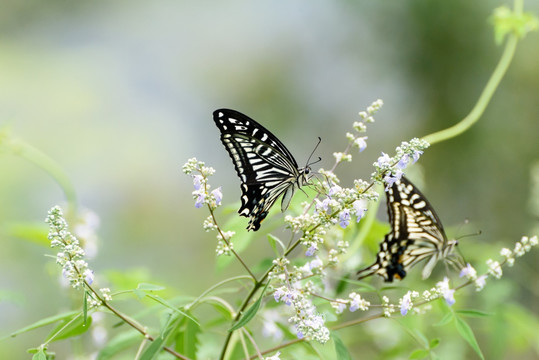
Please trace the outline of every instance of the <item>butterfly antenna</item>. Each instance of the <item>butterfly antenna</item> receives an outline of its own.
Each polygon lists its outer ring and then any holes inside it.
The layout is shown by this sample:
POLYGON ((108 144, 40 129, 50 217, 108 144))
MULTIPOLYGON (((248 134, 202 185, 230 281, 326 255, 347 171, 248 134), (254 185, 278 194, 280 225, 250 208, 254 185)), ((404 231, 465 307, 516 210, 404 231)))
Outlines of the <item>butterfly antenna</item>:
POLYGON ((312 152, 308 158, 306 163, 306 167, 307 167, 321 161, 321 157, 318 158, 318 160, 312 163, 309 163, 310 160, 313 155, 317 149, 321 142, 321 137, 318 137, 318 142, 314 148, 312 152))
POLYGON ((463 238, 475 236, 478 236, 482 234, 482 232, 483 231, 479 230, 477 232, 469 234, 462 235, 456 238, 455 240, 457 240, 457 241, 463 238))

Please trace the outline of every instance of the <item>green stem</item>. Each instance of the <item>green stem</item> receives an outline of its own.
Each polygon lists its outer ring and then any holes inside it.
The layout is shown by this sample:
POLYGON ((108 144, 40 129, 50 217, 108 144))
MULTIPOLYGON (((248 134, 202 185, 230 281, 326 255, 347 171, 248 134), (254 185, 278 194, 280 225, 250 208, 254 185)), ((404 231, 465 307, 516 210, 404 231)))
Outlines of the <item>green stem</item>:
POLYGON ((76 209, 77 201, 75 188, 67 175, 60 165, 51 158, 38 149, 23 141, 12 137, 3 130, 4 134, 0 134, 0 145, 5 145, 10 152, 36 165, 42 169, 54 179, 63 191, 68 204, 68 213, 73 214, 76 209))
MULTIPOLYGON (((451 127, 426 136, 422 139, 432 144, 439 142, 458 136, 467 130, 478 121, 491 99, 495 91, 499 85, 509 66, 515 52, 518 41, 517 36, 513 34, 509 36, 502 55, 496 67, 474 107, 466 117, 458 123, 451 127)), ((516 2, 514 7, 517 7, 516 2)))

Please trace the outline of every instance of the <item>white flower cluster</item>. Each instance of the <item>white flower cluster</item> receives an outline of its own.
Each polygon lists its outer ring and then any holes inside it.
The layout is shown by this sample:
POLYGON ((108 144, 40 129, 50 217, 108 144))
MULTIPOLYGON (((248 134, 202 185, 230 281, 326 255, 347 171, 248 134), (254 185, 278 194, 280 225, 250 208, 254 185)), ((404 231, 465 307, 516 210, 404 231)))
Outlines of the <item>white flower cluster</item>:
POLYGON ((388 188, 402 177, 404 169, 411 163, 415 163, 423 153, 424 150, 430 146, 427 141, 415 138, 407 142, 402 142, 401 145, 396 148, 396 154, 393 158, 387 154, 382 152, 382 154, 374 164, 375 170, 371 175, 372 181, 380 182, 383 180, 388 188))
POLYGON ((476 291, 481 291, 485 285, 486 281, 487 275, 485 275, 477 276, 477 272, 468 262, 467 266, 462 269, 459 276, 464 277, 471 281, 473 281, 475 285, 476 291))
POLYGON ((348 295, 350 299, 346 300, 347 299, 336 299, 335 301, 331 302, 331 306, 335 309, 337 314, 341 314, 348 306, 349 312, 355 312, 356 310, 367 311, 372 303, 362 298, 359 294, 353 292, 348 295))
POLYGON ((361 121, 354 122, 353 127, 356 133, 347 132, 346 137, 350 145, 345 152, 336 152, 333 154, 336 160, 337 165, 338 164, 345 161, 350 163, 352 160, 352 155, 347 152, 352 147, 358 148, 360 152, 366 149, 368 136, 360 136, 366 132, 366 123, 371 123, 375 121, 373 115, 383 106, 383 101, 379 99, 370 105, 366 110, 359 113, 360 118, 361 116, 361 121))
POLYGON ((221 187, 219 187, 210 192, 211 187, 208 183, 208 177, 214 174, 215 170, 211 167, 206 167, 204 162, 199 161, 195 158, 190 158, 184 165, 182 169, 184 173, 193 177, 193 182, 195 190, 192 193, 195 200, 195 207, 200 208, 204 205, 208 205, 213 210, 221 205, 222 197, 221 187), (193 172, 197 172, 200 174, 193 175, 193 172))
MULTIPOLYGON (((95 295, 89 293, 88 302, 88 303, 91 309, 92 308, 98 307, 102 305, 102 301, 99 299, 95 297, 95 295)), ((110 295, 110 291, 111 292, 109 288, 101 288, 99 290, 101 294, 102 299, 105 301, 110 301, 112 300, 112 296, 110 295)))
POLYGON ((329 329, 325 326, 325 322, 324 318, 317 310, 309 298, 306 297, 302 290, 290 287, 283 286, 275 290, 274 295, 274 299, 278 302, 282 302, 289 306, 293 307, 294 311, 294 315, 289 318, 289 322, 293 323, 295 326, 298 338, 303 339, 316 341, 322 344, 326 343, 330 337, 329 329))
POLYGON ((530 238, 526 237, 528 236, 523 236, 520 241, 516 242, 514 249, 512 250, 505 248, 502 249, 500 253, 505 259, 508 266, 513 266, 516 257, 520 257, 530 251, 533 247, 538 245, 538 239, 536 235, 530 238))
POLYGON ((217 256, 223 255, 228 256, 232 255, 233 245, 234 244, 230 242, 230 240, 235 233, 234 231, 225 231, 227 232, 223 232, 224 238, 222 237, 220 232, 217 235, 218 243, 216 249, 217 256))
POLYGON ((64 277, 69 281, 71 286, 76 289, 82 287, 85 282, 89 285, 93 283, 94 279, 93 271, 88 268, 87 262, 83 259, 85 255, 84 251, 80 246, 78 239, 69 232, 67 223, 63 216, 62 210, 57 205, 49 211, 45 222, 49 224, 49 231, 48 238, 51 242, 51 247, 59 247, 60 249, 56 257, 56 262, 63 268, 62 272, 64 277))

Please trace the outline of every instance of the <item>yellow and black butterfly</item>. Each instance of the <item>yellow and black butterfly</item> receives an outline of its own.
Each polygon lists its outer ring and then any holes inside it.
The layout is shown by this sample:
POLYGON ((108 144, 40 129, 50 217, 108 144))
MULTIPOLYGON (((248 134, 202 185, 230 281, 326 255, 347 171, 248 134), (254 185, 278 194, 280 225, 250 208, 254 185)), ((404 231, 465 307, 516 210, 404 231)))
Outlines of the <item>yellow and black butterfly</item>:
POLYGON ((241 181, 241 200, 242 204, 238 212, 241 216, 250 217, 247 229, 256 231, 274 203, 282 194, 281 210, 285 211, 288 207, 296 189, 306 184, 311 170, 309 166, 299 168, 295 159, 286 147, 271 132, 249 117, 237 111, 228 109, 218 109, 213 114, 213 118, 221 133, 221 140, 233 161, 237 173, 241 181))
POLYGON ((422 260, 429 259, 423 268, 422 275, 423 279, 429 277, 436 263, 441 259, 454 266, 458 269, 462 269, 465 265, 462 257, 453 251, 458 243, 454 240, 448 241, 443 226, 435 211, 422 193, 404 176, 389 187, 386 194, 387 202, 387 208, 391 230, 385 237, 381 244, 375 263, 357 273, 360 279, 376 274, 384 278, 385 282, 392 282, 394 278, 402 280, 413 266, 422 260))

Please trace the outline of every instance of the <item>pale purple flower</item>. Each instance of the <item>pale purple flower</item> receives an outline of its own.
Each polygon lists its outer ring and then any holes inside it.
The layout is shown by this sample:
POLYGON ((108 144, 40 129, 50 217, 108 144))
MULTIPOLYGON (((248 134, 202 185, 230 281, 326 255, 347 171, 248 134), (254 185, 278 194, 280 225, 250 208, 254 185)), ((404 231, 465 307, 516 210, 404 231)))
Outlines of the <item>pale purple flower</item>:
POLYGON ((475 269, 468 263, 467 266, 462 269, 459 275, 460 278, 465 277, 469 279, 474 279, 477 277, 477 273, 475 269))
POLYGON ((286 293, 283 289, 284 288, 277 288, 274 293, 274 297, 275 301, 279 302, 280 300, 286 293))
POLYGON ((345 228, 349 225, 350 219, 351 218, 349 209, 344 209, 340 214, 339 218, 340 222, 340 226, 343 228, 345 228))
POLYGON ((355 215, 357 218, 356 222, 358 222, 362 219, 365 214, 367 210, 367 209, 365 206, 365 201, 361 200, 357 200, 352 203, 355 214, 355 215))
POLYGON ((342 190, 342 188, 338 185, 333 185, 329 190, 329 194, 328 194, 330 197, 337 193, 341 192, 342 190))
POLYGON ((379 167, 383 167, 388 166, 390 165, 391 159, 387 153, 382 152, 382 155, 378 158, 377 163, 379 167))
POLYGON ((351 299, 349 310, 353 312, 359 309, 363 311, 369 310, 368 309, 371 304, 360 296, 360 295, 354 292, 349 295, 351 299))
POLYGON ((414 151, 414 152, 412 156, 413 156, 413 163, 416 163, 420 156, 421 155, 423 154, 423 151, 418 150, 414 151))
POLYGON ((194 175, 193 177, 193 181, 195 190, 200 190, 202 186, 203 175, 194 175))
POLYGON ((366 136, 364 137, 360 137, 355 140, 355 144, 359 147, 359 151, 361 152, 367 147, 367 143, 366 140, 368 137, 366 136))
POLYGON ((215 198, 216 204, 217 206, 221 205, 222 197, 221 187, 219 187, 217 188, 211 192, 212 196, 215 198))
POLYGON ((405 294, 401 300, 400 309, 401 315, 403 316, 407 314, 407 313, 412 307, 413 306, 411 298, 411 292, 409 292, 405 294))
POLYGON ((197 208, 201 208, 203 205, 206 195, 203 193, 199 193, 198 192, 197 197, 195 204, 196 209, 197 208))
POLYGON ((315 208, 317 213, 319 213, 321 209, 323 212, 328 213, 330 200, 328 197, 321 202, 317 199, 316 198, 316 203, 315 208))
POLYGON ((88 269, 86 269, 83 274, 84 277, 86 282, 90 285, 93 283, 94 279, 94 272, 92 270, 88 269))
POLYGON ((408 154, 404 154, 397 164, 396 167, 401 170, 404 170, 407 166, 409 162, 409 156, 408 154))
POLYGON ((444 298, 447 304, 451 306, 455 303, 454 293, 455 291, 454 289, 450 289, 449 284, 449 278, 444 276, 444 280, 437 283, 436 286, 444 298))
POLYGON ((343 313, 347 306, 348 305, 344 302, 345 300, 340 299, 336 299, 340 301, 336 302, 331 302, 331 306, 334 308, 336 313, 339 314, 343 313))
POLYGON ((318 252, 318 247, 315 245, 311 245, 307 250, 305 253, 305 255, 309 257, 314 255, 317 250, 318 252))

